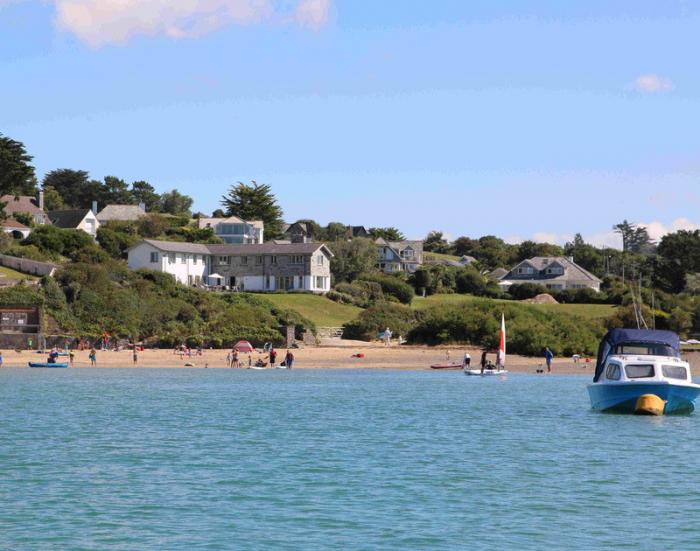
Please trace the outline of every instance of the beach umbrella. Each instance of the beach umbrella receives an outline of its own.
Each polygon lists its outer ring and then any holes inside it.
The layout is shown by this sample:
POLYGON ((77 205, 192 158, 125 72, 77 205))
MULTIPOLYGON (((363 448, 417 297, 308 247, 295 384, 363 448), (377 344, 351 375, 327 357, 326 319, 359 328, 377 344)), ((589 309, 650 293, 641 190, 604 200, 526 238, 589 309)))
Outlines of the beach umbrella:
POLYGON ((234 348, 240 352, 245 353, 249 353, 254 351, 255 350, 253 346, 246 340, 242 340, 237 342, 234 348))

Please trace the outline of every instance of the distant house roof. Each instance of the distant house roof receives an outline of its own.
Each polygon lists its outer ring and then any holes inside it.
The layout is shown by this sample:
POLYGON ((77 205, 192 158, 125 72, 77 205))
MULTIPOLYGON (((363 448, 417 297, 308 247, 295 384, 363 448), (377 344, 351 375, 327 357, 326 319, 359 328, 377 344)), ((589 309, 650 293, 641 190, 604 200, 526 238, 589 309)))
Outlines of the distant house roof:
POLYGON ((100 222, 115 221, 135 221, 146 215, 146 209, 141 205, 108 205, 98 213, 96 217, 100 222))
POLYGON ((570 259, 565 257, 536 257, 524 260, 511 269, 507 274, 498 279, 507 279, 517 276, 520 280, 523 276, 516 274, 517 268, 526 265, 533 267, 536 271, 532 278, 534 280, 545 279, 548 281, 577 281, 586 280, 598 283, 603 283, 600 279, 583 268, 570 259), (556 265, 563 268, 563 274, 555 275, 546 274, 546 269, 556 265))
POLYGON ((247 221, 235 216, 231 216, 223 218, 199 218, 198 222, 198 226, 200 229, 215 226, 219 224, 247 224, 255 228, 263 229, 265 224, 261 221, 247 221))
POLYGON ((2 226, 7 229, 20 230, 26 230, 31 229, 25 225, 13 218, 8 218, 2 222, 2 226))
POLYGON ((352 237, 366 237, 370 234, 364 226, 348 226, 349 232, 351 233, 352 237))
POLYGON ((509 272, 509 271, 503 268, 497 268, 487 274, 489 276, 498 280, 506 276, 509 272))
POLYGON ((470 264, 476 262, 476 260, 474 257, 467 255, 462 255, 458 261, 462 264, 470 264))
POLYGON ((248 254, 253 255, 274 254, 312 254, 320 249, 324 249, 330 257, 334 255, 324 243, 277 243, 273 242, 262 244, 199 244, 146 239, 134 246, 145 243, 165 252, 220 255, 243 255, 248 254))
POLYGON ((62 210, 50 211, 48 214, 50 221, 51 219, 52 224, 60 228, 73 229, 77 228, 91 210, 89 209, 71 209, 67 210, 62 210))
POLYGON ((30 196, 18 196, 7 194, 0 197, 0 202, 5 203, 4 212, 9 216, 19 213, 40 214, 46 214, 43 210, 39 208, 37 199, 30 196))

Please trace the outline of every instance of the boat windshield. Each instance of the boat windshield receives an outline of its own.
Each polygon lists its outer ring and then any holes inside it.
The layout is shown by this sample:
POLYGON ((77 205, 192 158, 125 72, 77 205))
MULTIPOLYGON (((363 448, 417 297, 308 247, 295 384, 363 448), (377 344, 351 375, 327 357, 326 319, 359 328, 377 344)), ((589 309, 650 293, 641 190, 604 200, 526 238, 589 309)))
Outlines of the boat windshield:
POLYGON ((624 367, 627 378, 630 379, 647 378, 654 377, 654 365, 640 365, 627 365, 624 367))
POLYGON ((676 354, 672 347, 661 343, 647 343, 641 342, 637 343, 631 342, 621 343, 615 346, 614 354, 619 355, 650 355, 657 356, 674 357, 676 354))

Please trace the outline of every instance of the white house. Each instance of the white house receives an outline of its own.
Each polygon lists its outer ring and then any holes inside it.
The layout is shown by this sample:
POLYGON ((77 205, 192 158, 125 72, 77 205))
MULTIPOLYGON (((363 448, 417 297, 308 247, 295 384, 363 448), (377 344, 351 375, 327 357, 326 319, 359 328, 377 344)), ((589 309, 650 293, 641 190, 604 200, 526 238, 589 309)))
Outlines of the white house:
POLYGON ((575 263, 572 257, 535 257, 522 261, 505 274, 501 274, 498 278, 498 284, 505 292, 513 285, 525 283, 532 283, 539 284, 551 290, 573 290, 589 288, 599 293, 602 281, 597 277, 575 263))
POLYGON ((423 263, 423 243, 420 241, 407 241, 389 242, 382 238, 378 238, 375 242, 378 252, 380 269, 387 273, 403 272, 412 273, 416 271, 423 263))
POLYGON ((8 218, 2 222, 2 228, 3 232, 11 235, 12 237, 25 239, 24 238, 28 237, 31 232, 31 228, 21 223, 13 218, 8 218))
POLYGON ((92 209, 70 209, 68 210, 62 210, 50 211, 48 214, 49 219, 54 226, 67 229, 79 229, 87 233, 94 238, 100 225, 100 223, 92 209))
POLYGON ((333 255, 324 243, 291 243, 281 244, 271 243, 247 245, 241 244, 237 245, 215 244, 208 245, 151 240, 144 240, 128 250, 128 264, 131 269, 149 269, 173 275, 178 282, 188 285, 208 285, 222 286, 243 291, 303 290, 318 293, 329 292, 331 283, 330 262, 333 255))
POLYGON ((213 230, 215 236, 219 237, 226 244, 263 244, 264 226, 263 221, 245 221, 235 216, 225 218, 202 218, 198 219, 198 226, 200 229, 209 228, 213 230))

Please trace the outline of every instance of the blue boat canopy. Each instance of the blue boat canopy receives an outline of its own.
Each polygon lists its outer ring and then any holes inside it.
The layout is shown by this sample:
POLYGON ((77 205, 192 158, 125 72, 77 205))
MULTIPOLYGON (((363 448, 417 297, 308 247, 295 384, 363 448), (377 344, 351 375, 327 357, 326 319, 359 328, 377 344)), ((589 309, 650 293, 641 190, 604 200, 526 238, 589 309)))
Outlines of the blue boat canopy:
POLYGON ((666 356, 680 357, 680 341, 678 335, 670 331, 629 329, 614 329, 609 331, 600 343, 597 360, 594 382, 598 381, 606 363, 608 356, 612 354, 625 354, 625 348, 630 348, 627 353, 666 356), (640 352, 639 348, 646 349, 640 352))

